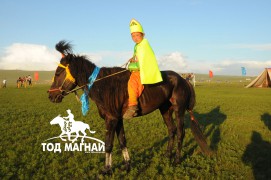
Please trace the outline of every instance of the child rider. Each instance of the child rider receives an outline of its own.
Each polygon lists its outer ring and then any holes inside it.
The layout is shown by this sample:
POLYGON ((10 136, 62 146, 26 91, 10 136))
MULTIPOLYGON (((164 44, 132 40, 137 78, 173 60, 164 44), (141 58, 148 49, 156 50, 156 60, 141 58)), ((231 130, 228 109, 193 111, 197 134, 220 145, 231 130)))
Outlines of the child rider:
POLYGON ((155 55, 147 39, 144 38, 145 34, 141 25, 137 20, 133 19, 130 22, 130 29, 132 40, 136 43, 134 47, 134 54, 130 61, 128 68, 131 72, 130 78, 128 82, 128 93, 129 97, 128 102, 128 108, 122 117, 125 119, 130 119, 135 116, 138 109, 138 103, 137 99, 141 94, 144 88, 143 84, 154 84, 162 81, 162 77, 157 62, 155 55))

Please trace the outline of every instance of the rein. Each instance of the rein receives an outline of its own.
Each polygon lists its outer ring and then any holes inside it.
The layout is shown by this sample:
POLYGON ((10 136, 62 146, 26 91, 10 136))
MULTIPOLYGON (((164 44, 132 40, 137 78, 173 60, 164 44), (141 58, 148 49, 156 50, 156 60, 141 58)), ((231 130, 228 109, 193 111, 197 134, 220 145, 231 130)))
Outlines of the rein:
MULTIPOLYGON (((127 69, 120 71, 104 77, 97 79, 92 83, 94 83, 103 79, 116 75, 122 73, 126 71, 128 71, 128 69, 127 69)), ((81 89, 89 84, 88 82, 87 84, 80 86, 70 91, 66 92, 67 94, 67 95, 71 93, 75 92, 76 94, 77 95, 77 90, 81 89)), ((130 61, 129 59, 126 63, 119 67, 125 67, 125 69, 130 61)), ((79 98, 77 96, 75 97, 79 98)))
MULTIPOLYGON (((109 75, 95 80, 93 83, 95 83, 96 82, 110 77, 124 72, 129 70, 126 69, 121 71, 120 71, 109 75)), ((77 92, 76 91, 81 89, 89 84, 88 82, 87 84, 85 84, 74 89, 65 93, 67 93, 67 95, 73 92, 77 92)))

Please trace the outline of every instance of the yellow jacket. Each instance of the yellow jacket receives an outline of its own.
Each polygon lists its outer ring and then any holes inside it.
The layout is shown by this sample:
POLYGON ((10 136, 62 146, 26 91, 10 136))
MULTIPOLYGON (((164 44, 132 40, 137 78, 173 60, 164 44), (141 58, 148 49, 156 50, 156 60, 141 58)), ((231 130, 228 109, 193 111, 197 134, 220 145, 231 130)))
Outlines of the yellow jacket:
POLYGON ((139 62, 140 73, 141 81, 142 84, 154 84, 162 81, 162 78, 161 73, 159 69, 155 55, 147 39, 144 38, 141 42, 135 45, 134 50, 134 56, 139 62))

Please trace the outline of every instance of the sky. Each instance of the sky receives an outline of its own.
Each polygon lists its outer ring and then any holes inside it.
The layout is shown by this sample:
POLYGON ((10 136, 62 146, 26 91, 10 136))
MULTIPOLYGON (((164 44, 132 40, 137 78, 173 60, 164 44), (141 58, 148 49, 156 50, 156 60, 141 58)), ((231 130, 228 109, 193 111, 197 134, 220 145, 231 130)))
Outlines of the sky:
POLYGON ((241 75, 241 67, 246 67, 247 76, 254 76, 262 72, 264 68, 271 67, 271 13, 270 9, 271 5, 271 0, 173 0, 138 0, 134 1, 120 0, 111 1, 101 0, 46 0, 42 1, 32 0, 1 0, 0 5, 0 69, 41 70, 55 70, 61 56, 55 49, 55 45, 61 40, 65 40, 73 44, 73 53, 80 55, 87 55, 92 62, 99 66, 121 66, 132 56, 134 44, 130 36, 129 23, 132 18, 136 19, 143 25, 145 36, 149 41, 156 55, 160 70, 172 70, 183 73, 191 72, 205 74, 212 70, 214 75, 241 75))

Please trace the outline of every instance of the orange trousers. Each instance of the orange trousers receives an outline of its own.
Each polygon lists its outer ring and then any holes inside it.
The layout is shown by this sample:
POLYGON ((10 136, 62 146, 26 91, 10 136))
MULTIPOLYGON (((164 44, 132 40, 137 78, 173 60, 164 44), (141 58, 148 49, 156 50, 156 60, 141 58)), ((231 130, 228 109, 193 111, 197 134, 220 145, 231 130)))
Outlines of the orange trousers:
POLYGON ((131 74, 130 78, 128 82, 128 93, 129 97, 128 102, 128 106, 133 106, 138 104, 137 98, 138 100, 138 98, 141 94, 144 88, 145 87, 141 84, 140 75, 140 71, 132 71, 131 74))

